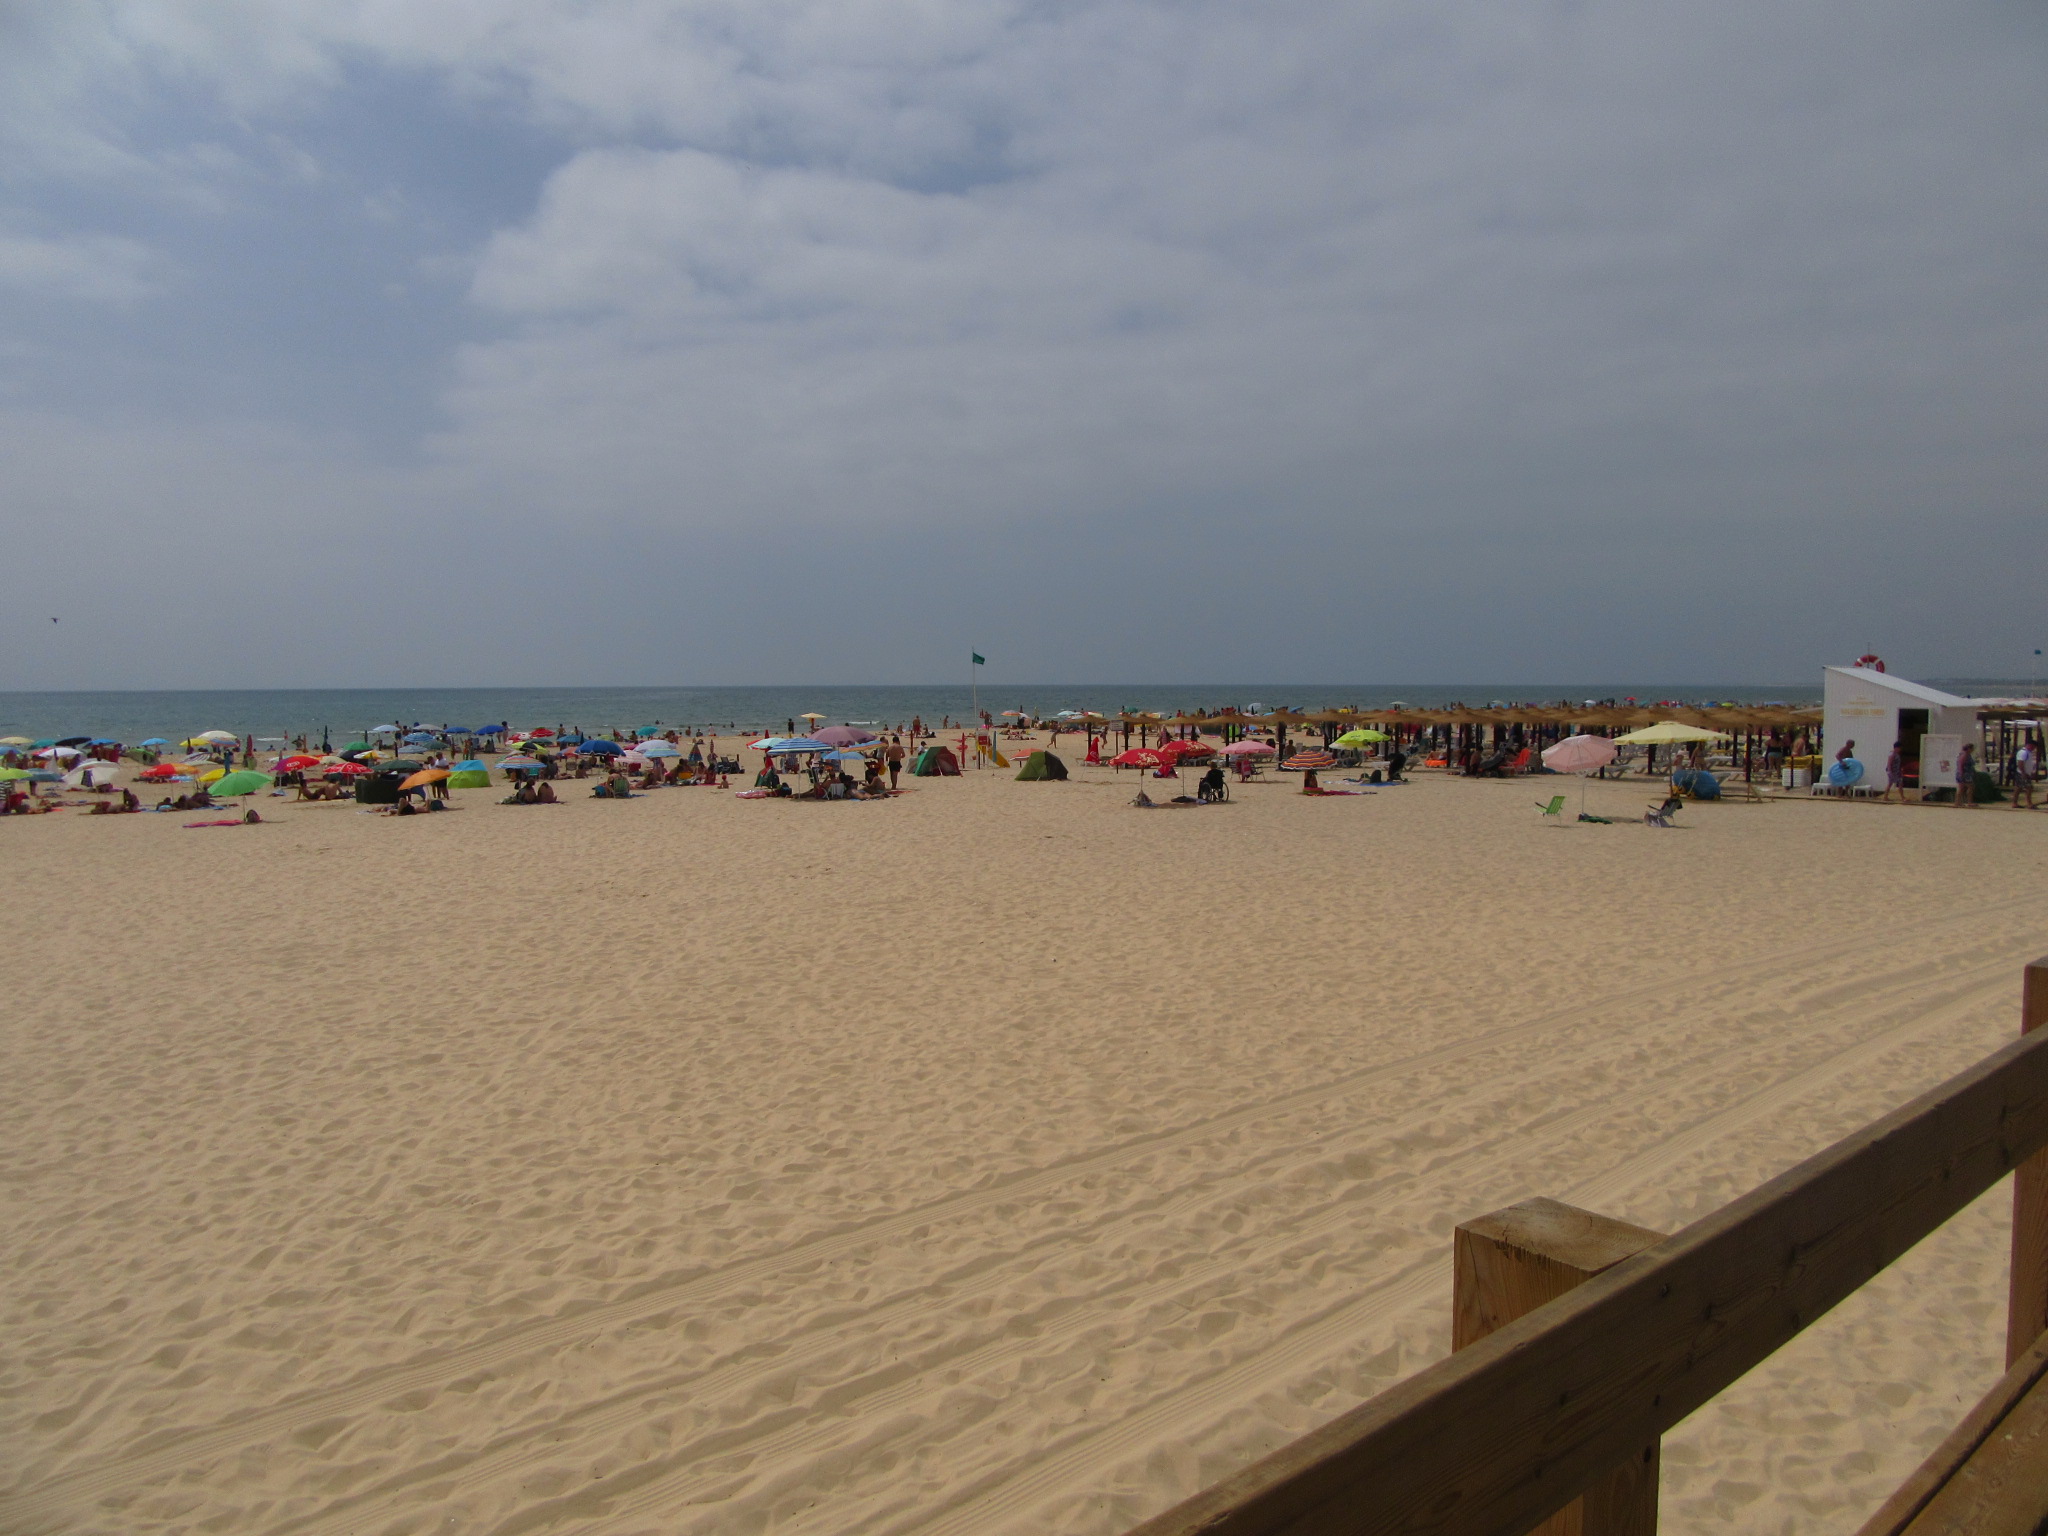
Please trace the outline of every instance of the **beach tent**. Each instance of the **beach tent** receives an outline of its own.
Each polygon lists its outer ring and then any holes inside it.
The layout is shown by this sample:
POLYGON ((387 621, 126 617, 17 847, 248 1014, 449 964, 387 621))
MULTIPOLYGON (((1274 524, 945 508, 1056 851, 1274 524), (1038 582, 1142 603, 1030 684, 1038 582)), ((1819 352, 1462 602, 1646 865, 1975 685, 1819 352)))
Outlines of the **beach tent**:
POLYGON ((1060 758, 1049 751, 1036 750, 1029 755, 1015 777, 1019 781, 1027 782, 1048 781, 1063 781, 1068 777, 1067 770, 1060 758))
POLYGON ((933 745, 926 748, 914 759, 911 770, 913 776, 960 776, 961 770, 958 759, 951 749, 941 745, 933 745))
POLYGON ((468 759, 457 764, 447 781, 450 788, 472 788, 489 787, 490 781, 487 766, 479 759, 468 759))

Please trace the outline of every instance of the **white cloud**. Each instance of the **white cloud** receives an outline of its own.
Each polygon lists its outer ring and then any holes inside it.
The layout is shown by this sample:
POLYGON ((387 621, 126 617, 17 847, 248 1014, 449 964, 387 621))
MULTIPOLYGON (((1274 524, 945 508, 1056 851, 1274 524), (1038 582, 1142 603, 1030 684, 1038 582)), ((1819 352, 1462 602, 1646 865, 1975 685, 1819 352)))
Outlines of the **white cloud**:
POLYGON ((156 289, 158 264, 147 247, 133 240, 101 236, 41 237, 0 232, 0 288, 10 287, 44 295, 88 301, 120 304, 133 303, 156 289))

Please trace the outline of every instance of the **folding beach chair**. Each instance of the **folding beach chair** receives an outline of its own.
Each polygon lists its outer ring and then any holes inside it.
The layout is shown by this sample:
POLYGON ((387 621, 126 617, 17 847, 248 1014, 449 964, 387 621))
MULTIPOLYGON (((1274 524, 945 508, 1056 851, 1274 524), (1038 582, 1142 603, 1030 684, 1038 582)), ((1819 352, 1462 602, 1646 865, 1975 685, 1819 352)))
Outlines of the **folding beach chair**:
POLYGON ((1682 807, 1683 801, 1681 796, 1674 794, 1665 799, 1661 804, 1650 808, 1646 813, 1644 819, 1647 825, 1658 827, 1669 828, 1673 826, 1672 815, 1682 807))
POLYGON ((1547 820, 1562 823, 1562 814, 1566 801, 1566 796, 1562 794, 1552 796, 1549 801, 1536 803, 1543 817, 1547 820))

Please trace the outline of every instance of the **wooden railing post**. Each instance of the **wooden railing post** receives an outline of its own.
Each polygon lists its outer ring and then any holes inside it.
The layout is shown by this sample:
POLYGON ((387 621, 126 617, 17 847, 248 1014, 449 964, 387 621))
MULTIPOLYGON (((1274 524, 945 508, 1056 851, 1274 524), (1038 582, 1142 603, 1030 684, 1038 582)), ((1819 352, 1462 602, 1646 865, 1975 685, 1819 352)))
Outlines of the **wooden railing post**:
MULTIPOLYGON (((1454 1233, 1453 1349, 1458 1351, 1663 1239, 1663 1234, 1540 1196, 1461 1224, 1454 1233)), ((1655 1536, 1658 1516, 1659 1446, 1653 1435, 1640 1454, 1591 1482, 1584 1493, 1536 1527, 1531 1536, 1655 1536)))
MULTIPOLYGON (((2024 1160, 2015 1171, 2007 1350, 2008 1368, 2048 1329, 2048 1150, 2024 1160)), ((2048 958, 2029 963, 2023 973, 2021 1034, 2025 1035, 2048 1024, 2048 958)))

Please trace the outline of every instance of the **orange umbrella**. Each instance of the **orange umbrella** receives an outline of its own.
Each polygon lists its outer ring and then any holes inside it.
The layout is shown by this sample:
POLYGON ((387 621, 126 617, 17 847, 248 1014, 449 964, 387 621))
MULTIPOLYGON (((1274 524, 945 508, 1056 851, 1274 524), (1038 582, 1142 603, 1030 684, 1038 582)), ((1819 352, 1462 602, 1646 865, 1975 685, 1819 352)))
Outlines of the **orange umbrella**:
POLYGON ((413 773, 400 783, 399 790, 404 791, 428 785, 448 779, 451 775, 451 770, 443 769, 426 769, 413 773))

